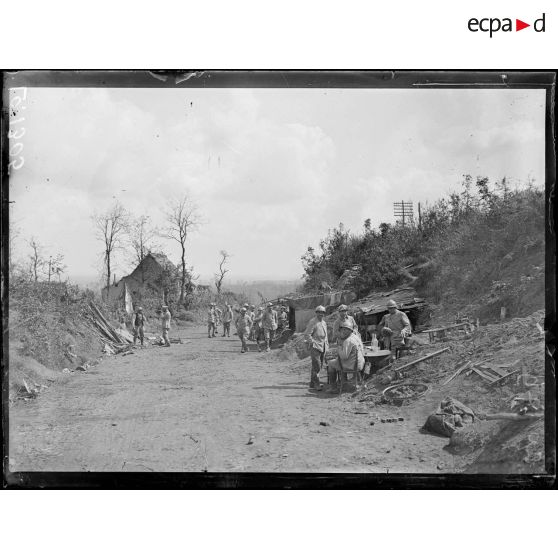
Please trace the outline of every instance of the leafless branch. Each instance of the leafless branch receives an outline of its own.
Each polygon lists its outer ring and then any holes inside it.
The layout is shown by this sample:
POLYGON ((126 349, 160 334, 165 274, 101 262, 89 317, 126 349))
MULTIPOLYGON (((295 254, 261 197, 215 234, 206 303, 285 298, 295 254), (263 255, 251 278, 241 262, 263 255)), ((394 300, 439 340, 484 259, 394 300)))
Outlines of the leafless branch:
POLYGON ((122 247, 124 238, 128 228, 129 217, 127 212, 120 202, 116 202, 113 207, 103 214, 94 214, 92 217, 95 229, 97 239, 103 242, 104 248, 103 255, 106 277, 106 286, 110 288, 111 266, 114 252, 122 247))
POLYGON ((173 240, 180 244, 181 252, 181 270, 180 293, 179 303, 182 304, 185 298, 186 282, 189 275, 186 264, 186 243, 189 233, 196 229, 201 223, 201 217, 196 205, 188 194, 184 194, 180 199, 171 200, 167 205, 166 218, 168 227, 164 234, 166 238, 173 240))
POLYGON ((214 275, 217 292, 220 296, 223 281, 225 276, 230 270, 225 267, 231 256, 224 250, 220 250, 221 259, 219 265, 219 271, 214 275))

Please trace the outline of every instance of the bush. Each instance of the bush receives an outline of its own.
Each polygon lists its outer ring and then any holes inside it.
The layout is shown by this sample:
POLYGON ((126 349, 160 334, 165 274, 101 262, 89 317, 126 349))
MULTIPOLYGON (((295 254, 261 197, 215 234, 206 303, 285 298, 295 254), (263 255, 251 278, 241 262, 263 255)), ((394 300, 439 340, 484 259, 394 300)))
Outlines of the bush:
MULTIPOLYGON (((543 290, 539 289, 539 296, 530 296, 538 282, 534 280, 534 274, 544 263, 544 220, 545 202, 543 189, 530 185, 520 190, 511 191, 505 179, 491 186, 486 177, 478 177, 474 184, 471 176, 464 176, 463 191, 438 200, 435 204, 423 210, 420 228, 415 222, 393 225, 383 223, 374 231, 368 219, 361 234, 352 234, 341 225, 328 233, 327 237, 320 242, 320 252, 310 247, 302 258, 305 273, 303 291, 319 291, 325 277, 332 287, 346 269, 358 264, 363 268, 353 286, 360 298, 371 291, 388 289, 399 285, 405 277, 404 266, 415 265, 413 274, 419 278, 414 284, 420 294, 437 303, 453 302, 463 304, 489 293, 493 282, 504 280, 515 286, 506 292, 502 301, 518 312, 524 312, 522 301, 527 298, 535 308, 543 306, 543 290), (528 278, 520 284, 522 275, 528 278)), ((493 299, 494 307, 499 306, 497 300, 493 299)))
POLYGON ((11 347, 16 348, 19 355, 31 357, 43 365, 54 369, 71 365, 73 363, 80 364, 100 351, 100 343, 84 322, 82 315, 83 305, 87 303, 87 295, 74 286, 66 283, 47 283, 31 281, 23 276, 11 277, 9 300, 10 313, 9 332, 11 347))
POLYGON ((183 321, 188 322, 192 322, 196 321, 196 317, 194 313, 195 312, 190 311, 180 310, 177 316, 177 319, 183 321))

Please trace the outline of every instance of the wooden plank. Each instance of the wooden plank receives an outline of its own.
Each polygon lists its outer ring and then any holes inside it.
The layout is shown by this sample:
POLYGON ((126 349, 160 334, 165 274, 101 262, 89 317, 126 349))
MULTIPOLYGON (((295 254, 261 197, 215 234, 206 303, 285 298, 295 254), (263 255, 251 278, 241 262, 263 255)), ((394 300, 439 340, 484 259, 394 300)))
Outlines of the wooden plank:
POLYGON ((396 372, 398 372, 414 365, 420 362, 424 361, 440 354, 446 352, 450 350, 448 346, 445 348, 415 360, 404 365, 394 370, 396 372))
POLYGON ((507 369, 502 368, 497 365, 493 365, 495 366, 488 367, 490 371, 496 373, 494 374, 501 377, 507 374, 507 369))
POLYGON ((494 368, 490 366, 486 365, 478 365, 480 366, 476 366, 490 376, 494 376, 494 378, 497 378, 503 375, 501 372, 499 372, 494 368))
POLYGON ((520 369, 518 369, 510 372, 505 375, 495 379, 495 380, 491 382, 491 386, 493 384, 495 384, 504 379, 512 375, 520 372, 520 369))
POLYGON ((512 413, 497 413, 495 414, 490 414, 483 417, 484 420, 508 420, 517 421, 535 419, 543 418, 545 413, 537 413, 520 415, 512 413))
POLYGON ((440 326, 440 327, 422 331, 419 333, 435 333, 461 327, 467 327, 471 324, 467 323, 462 323, 458 324, 454 324, 446 326, 440 326))
POLYGON ((445 385, 452 381, 455 378, 462 372, 466 370, 470 367, 472 361, 468 361, 463 365, 456 370, 442 385, 445 385))
POLYGON ((472 370, 475 372, 484 379, 490 382, 491 383, 501 378, 497 378, 483 371, 477 367, 472 367, 472 370))

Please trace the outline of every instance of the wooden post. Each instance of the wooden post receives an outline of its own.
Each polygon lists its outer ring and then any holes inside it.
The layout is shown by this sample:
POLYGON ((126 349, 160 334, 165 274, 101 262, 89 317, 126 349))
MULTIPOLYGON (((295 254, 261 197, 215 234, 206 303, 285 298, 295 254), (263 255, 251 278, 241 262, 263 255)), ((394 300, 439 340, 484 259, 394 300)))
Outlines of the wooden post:
POLYGON ((402 221, 403 227, 405 224, 405 207, 403 199, 402 201, 402 221))
POLYGON ((421 210, 421 205, 419 201, 418 203, 418 216, 419 226, 419 230, 422 230, 421 210))

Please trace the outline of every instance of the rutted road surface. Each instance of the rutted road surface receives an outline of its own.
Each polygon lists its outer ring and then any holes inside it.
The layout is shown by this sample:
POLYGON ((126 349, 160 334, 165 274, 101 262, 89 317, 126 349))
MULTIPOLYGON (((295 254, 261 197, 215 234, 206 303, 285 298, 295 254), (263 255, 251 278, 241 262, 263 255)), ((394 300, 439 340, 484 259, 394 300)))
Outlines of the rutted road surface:
POLYGON ((241 354, 238 337, 208 339, 203 327, 194 327, 179 332, 185 344, 174 344, 169 348, 149 346, 130 355, 109 357, 86 372, 77 372, 64 383, 53 384, 34 401, 17 401, 10 410, 10 471, 149 471, 174 472, 197 471, 224 472, 262 471, 285 472, 451 472, 457 464, 442 448, 448 440, 419 434, 427 408, 431 408, 435 400, 424 399, 420 406, 367 408, 348 395, 338 397, 308 391, 309 367, 282 361, 274 353, 258 353, 253 344, 249 353, 241 354), (405 421, 382 424, 377 418, 401 416, 405 421))

